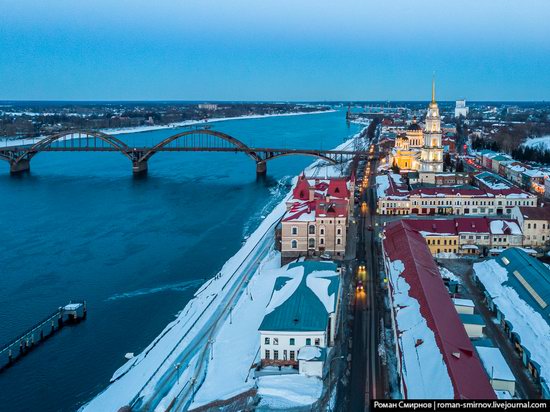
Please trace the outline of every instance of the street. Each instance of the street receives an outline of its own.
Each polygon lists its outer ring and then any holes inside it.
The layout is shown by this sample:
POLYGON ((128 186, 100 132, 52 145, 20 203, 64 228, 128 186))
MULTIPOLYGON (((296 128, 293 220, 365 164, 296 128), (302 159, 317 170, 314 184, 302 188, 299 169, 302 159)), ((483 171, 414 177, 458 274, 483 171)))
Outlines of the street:
POLYGON ((376 158, 378 154, 377 142, 373 139, 369 159, 366 164, 365 169, 363 189, 358 203, 367 205, 361 207, 358 223, 357 257, 358 267, 356 271, 356 281, 362 281, 365 290, 356 290, 352 337, 352 357, 349 411, 364 411, 370 409, 370 400, 384 397, 384 381, 378 354, 380 331, 381 308, 383 300, 380 295, 379 278, 378 252, 375 237, 374 215, 376 211, 376 202, 375 175, 377 163, 376 158), (366 270, 360 269, 363 264, 366 270))

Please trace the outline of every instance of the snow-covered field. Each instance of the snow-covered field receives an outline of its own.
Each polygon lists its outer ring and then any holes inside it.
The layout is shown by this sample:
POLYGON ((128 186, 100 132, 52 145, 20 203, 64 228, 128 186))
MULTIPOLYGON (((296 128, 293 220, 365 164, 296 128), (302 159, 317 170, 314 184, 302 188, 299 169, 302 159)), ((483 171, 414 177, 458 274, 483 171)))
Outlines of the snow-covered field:
MULTIPOLYGON (((175 409, 188 407, 193 392, 193 407, 215 400, 228 398, 251 388, 255 383, 249 375, 251 366, 255 361, 259 347, 258 328, 263 318, 276 277, 280 272, 278 255, 272 251, 275 227, 286 211, 286 205, 290 192, 273 210, 250 236, 244 245, 223 267, 220 272, 197 290, 194 297, 182 311, 144 351, 130 360, 115 372, 108 387, 83 407, 81 411, 116 411, 120 406, 128 405, 155 410, 165 410, 171 402, 175 409)), ((312 380, 300 381, 296 379, 295 386, 290 388, 285 399, 292 399, 297 405, 316 400, 320 394, 321 383, 312 380), (299 390, 301 385, 307 389, 299 390), (292 390, 298 390, 294 396, 292 390)), ((321 161, 316 161, 306 170, 308 174, 326 175, 342 171, 321 161)), ((281 392, 282 384, 272 384, 268 378, 260 387, 273 402, 281 392)), ((338 146, 339 150, 350 146, 357 135, 338 146)))
POLYGON ((527 139, 523 144, 524 146, 536 148, 540 148, 548 150, 550 150, 550 135, 545 136, 527 139))
POLYGON ((310 377, 298 374, 263 376, 258 379, 258 393, 261 398, 259 407, 271 407, 279 409, 310 405, 319 399, 322 392, 322 381, 316 377, 310 377))

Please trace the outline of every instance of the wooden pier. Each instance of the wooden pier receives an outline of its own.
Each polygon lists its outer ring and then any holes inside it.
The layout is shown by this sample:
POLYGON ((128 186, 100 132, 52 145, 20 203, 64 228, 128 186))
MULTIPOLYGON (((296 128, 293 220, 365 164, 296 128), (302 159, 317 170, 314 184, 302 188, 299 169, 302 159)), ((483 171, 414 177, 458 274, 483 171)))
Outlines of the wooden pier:
POLYGON ((14 364, 18 360, 24 356, 41 343, 62 329, 65 325, 78 323, 86 318, 87 314, 86 301, 71 303, 64 306, 60 307, 54 312, 33 326, 4 346, 0 350, 0 372, 14 364))

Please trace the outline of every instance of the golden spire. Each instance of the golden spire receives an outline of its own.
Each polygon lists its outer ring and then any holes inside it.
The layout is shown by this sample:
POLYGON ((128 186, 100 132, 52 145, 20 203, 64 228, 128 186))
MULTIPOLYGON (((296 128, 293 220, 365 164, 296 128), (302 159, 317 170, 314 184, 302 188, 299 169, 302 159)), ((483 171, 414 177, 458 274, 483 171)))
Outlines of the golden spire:
POLYGON ((432 101, 430 102, 435 103, 435 74, 433 74, 432 81, 432 101))

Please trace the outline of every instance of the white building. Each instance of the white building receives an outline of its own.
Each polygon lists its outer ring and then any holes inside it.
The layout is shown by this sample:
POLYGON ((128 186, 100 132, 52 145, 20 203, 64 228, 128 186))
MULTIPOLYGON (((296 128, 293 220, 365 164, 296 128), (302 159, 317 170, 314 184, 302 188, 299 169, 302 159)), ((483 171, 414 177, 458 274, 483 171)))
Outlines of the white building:
POLYGON ((523 232, 523 245, 533 247, 546 247, 550 242, 550 206, 528 208, 517 206, 512 209, 512 217, 517 220, 523 232))
POLYGON ((463 324, 467 333, 468 337, 471 339, 475 339, 484 337, 484 329, 485 325, 480 315, 476 314, 467 314, 463 313, 458 315, 463 324))
POLYGON ((458 314, 466 314, 473 315, 475 306, 472 300, 468 299, 457 298, 453 298, 452 300, 456 310, 458 314))
POLYGON ((218 106, 217 104, 207 103, 202 103, 204 104, 199 104, 198 107, 200 109, 206 110, 213 111, 217 110, 218 106))
POLYGON ((475 348, 489 377, 492 387, 497 391, 507 391, 513 396, 515 393, 515 384, 516 382, 515 377, 499 349, 495 347, 479 346, 475 346, 475 348))
POLYGON ((332 262, 312 261, 290 263, 287 271, 276 280, 271 299, 266 309, 266 314, 259 328, 261 362, 263 366, 273 365, 282 366, 298 366, 300 371, 306 374, 319 376, 325 357, 326 348, 333 345, 336 333, 340 296, 340 280, 336 265, 332 262))
POLYGON ((467 117, 469 110, 469 109, 466 105, 466 101, 464 100, 458 100, 456 101, 455 112, 455 117, 457 118, 461 116, 466 117, 467 117))

